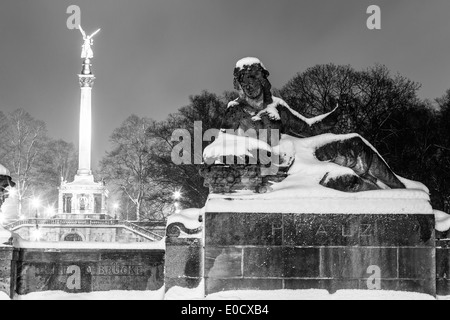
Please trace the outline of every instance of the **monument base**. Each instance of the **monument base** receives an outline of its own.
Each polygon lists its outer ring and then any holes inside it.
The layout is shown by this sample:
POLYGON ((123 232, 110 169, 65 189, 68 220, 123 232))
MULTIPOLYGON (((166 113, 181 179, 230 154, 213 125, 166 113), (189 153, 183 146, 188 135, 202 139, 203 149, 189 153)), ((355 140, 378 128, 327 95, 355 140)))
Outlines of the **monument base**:
POLYGON ((436 253, 437 281, 437 296, 450 296, 450 239, 446 238, 447 239, 438 240, 437 243, 436 253))
POLYGON ((343 289, 370 289, 408 291, 436 295, 436 277, 434 216, 426 194, 420 191, 400 190, 368 192, 349 195, 340 193, 320 199, 320 193, 306 195, 288 199, 277 199, 276 195, 233 195, 211 195, 205 208, 205 285, 206 295, 222 291, 239 290, 322 289, 326 289, 331 293, 343 289))
MULTIPOLYGON (((203 277, 203 246, 202 217, 200 209, 190 209, 181 211, 180 213, 169 216, 167 224, 166 239, 165 281, 165 289, 167 293, 169 290, 178 288, 191 289, 198 288, 202 281, 203 277)), ((194 297, 190 296, 189 298, 203 298, 201 297, 194 297)))

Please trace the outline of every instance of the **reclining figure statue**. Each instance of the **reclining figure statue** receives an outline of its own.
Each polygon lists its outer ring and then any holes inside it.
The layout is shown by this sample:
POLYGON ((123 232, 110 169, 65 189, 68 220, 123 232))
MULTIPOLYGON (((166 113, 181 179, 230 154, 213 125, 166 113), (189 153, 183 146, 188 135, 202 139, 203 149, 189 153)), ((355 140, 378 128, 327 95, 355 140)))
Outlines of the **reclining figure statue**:
POLYGON ((350 169, 342 174, 324 174, 319 183, 323 186, 341 191, 352 192, 381 189, 394 189, 405 188, 405 184, 396 176, 383 159, 369 143, 357 134, 349 135, 340 135, 324 134, 336 124, 339 114, 339 107, 329 113, 312 118, 307 118, 290 108, 285 101, 272 95, 270 82, 268 80, 269 73, 258 58, 244 58, 237 62, 234 72, 234 87, 239 93, 239 98, 229 103, 222 125, 222 129, 231 129, 238 135, 250 129, 278 129, 270 132, 278 132, 280 139, 285 135, 297 138, 305 138, 323 135, 325 139, 313 149, 315 160, 331 163, 350 169))

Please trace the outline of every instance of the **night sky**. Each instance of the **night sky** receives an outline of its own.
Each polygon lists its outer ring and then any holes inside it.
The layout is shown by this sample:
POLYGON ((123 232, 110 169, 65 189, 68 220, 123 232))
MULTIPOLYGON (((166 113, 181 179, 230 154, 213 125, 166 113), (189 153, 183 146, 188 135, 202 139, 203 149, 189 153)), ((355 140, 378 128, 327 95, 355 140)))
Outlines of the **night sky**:
POLYGON ((22 107, 36 118, 46 122, 50 136, 78 144, 79 87, 77 75, 81 69, 81 35, 78 30, 68 30, 66 26, 68 5, 78 5, 81 9, 81 21, 84 29, 90 33, 101 27, 103 31, 95 37, 93 69, 97 78, 93 93, 93 164, 94 168, 109 146, 108 139, 112 132, 131 114, 162 120, 170 113, 189 103, 189 95, 199 94, 204 89, 219 94, 226 90, 232 90, 233 70, 236 61, 245 56, 258 56, 271 73, 270 79, 274 87, 281 87, 297 73, 315 65, 328 63, 349 64, 358 70, 379 63, 421 84, 420 97, 432 99, 442 96, 450 86, 450 18, 450 0, 402 0, 376 1, 352 0, 184 0, 0 0, 0 109, 6 113, 22 107), (380 5, 382 12, 382 30, 368 30, 366 8, 372 4, 380 5))

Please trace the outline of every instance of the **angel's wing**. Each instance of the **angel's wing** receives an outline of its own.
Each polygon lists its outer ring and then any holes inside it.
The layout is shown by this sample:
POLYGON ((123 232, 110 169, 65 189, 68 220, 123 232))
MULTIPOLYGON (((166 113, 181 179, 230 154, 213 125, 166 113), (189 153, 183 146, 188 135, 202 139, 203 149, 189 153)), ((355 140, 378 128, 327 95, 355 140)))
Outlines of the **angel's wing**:
POLYGON ((96 31, 88 37, 88 39, 92 39, 98 32, 100 32, 101 29, 99 29, 96 31))
POLYGON ((81 25, 79 25, 79 29, 83 36, 83 38, 86 38, 86 34, 84 30, 82 29, 81 25))

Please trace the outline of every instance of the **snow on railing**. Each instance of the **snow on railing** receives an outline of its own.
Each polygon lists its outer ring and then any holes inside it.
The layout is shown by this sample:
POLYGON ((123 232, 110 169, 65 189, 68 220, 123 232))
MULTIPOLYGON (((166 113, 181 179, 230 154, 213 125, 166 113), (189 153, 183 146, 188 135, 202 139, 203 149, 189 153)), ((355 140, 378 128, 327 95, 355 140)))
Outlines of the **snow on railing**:
POLYGON ((19 228, 19 227, 27 225, 32 226, 37 225, 41 226, 52 225, 78 225, 115 226, 125 228, 141 234, 143 236, 151 240, 158 241, 164 238, 162 236, 153 232, 134 224, 127 221, 113 220, 106 220, 84 219, 27 219, 23 220, 19 220, 15 222, 5 226, 6 230, 13 231, 19 228))
POLYGON ((156 241, 158 241, 162 239, 164 237, 156 233, 150 231, 135 224, 131 223, 127 221, 121 221, 122 224, 126 227, 132 229, 132 230, 143 234, 151 238, 156 241))

